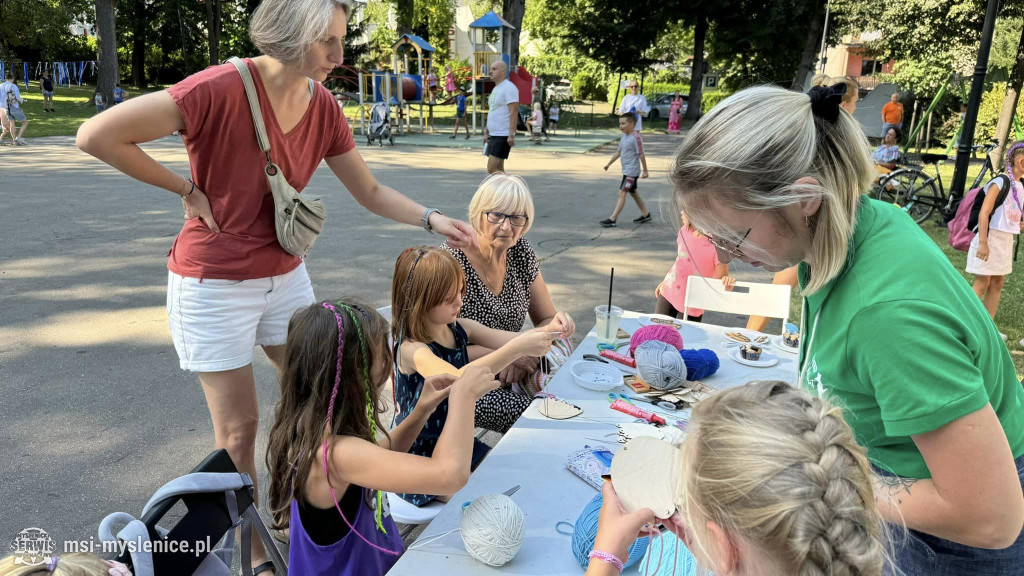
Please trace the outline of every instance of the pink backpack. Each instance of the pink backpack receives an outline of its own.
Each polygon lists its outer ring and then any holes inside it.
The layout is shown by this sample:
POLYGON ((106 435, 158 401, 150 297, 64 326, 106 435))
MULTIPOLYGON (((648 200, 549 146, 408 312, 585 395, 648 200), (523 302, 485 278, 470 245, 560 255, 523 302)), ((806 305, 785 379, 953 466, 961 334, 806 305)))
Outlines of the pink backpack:
MULTIPOLYGON (((966 193, 957 208, 955 216, 948 224, 950 246, 959 251, 968 252, 972 241, 977 232, 979 213, 985 197, 982 191, 994 182, 990 181, 981 187, 972 189, 966 193)), ((997 208, 1004 200, 1009 187, 1009 178, 1004 175, 996 176, 1004 180, 998 183, 1000 196, 997 197, 997 208)))

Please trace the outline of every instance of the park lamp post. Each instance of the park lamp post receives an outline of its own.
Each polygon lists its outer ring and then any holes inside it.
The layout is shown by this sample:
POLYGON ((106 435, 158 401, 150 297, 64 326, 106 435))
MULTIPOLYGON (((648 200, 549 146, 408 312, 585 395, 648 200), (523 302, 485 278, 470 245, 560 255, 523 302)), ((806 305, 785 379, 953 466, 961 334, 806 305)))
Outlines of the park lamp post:
POLYGON ((976 65, 974 73, 960 139, 958 146, 953 177, 951 185, 951 196, 962 199, 967 178, 967 171, 972 152, 973 139, 978 111, 981 102, 996 17, 999 9, 1000 0, 988 0, 986 12, 976 65))

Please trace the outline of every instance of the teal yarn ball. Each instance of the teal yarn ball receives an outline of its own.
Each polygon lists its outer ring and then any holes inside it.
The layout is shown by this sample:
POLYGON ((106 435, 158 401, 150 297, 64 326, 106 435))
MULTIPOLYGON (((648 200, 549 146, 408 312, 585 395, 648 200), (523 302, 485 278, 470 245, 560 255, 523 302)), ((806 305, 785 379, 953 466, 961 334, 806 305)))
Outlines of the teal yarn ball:
MULTIPOLYGON (((576 561, 585 569, 589 566, 589 553, 593 550, 598 528, 598 519, 603 500, 602 496, 599 492, 586 506, 576 521, 572 537, 572 551, 576 561)), ((649 543, 649 538, 644 537, 636 540, 629 548, 629 559, 624 559, 624 567, 629 567, 642 559, 649 543)))
POLYGON ((676 536, 669 531, 659 536, 653 537, 640 566, 640 573, 646 576, 696 576, 697 564, 696 560, 692 554, 676 536))
POLYGON ((717 355, 714 351, 708 349, 688 350, 684 349, 679 352, 686 367, 686 379, 690 381, 696 381, 712 375, 717 372, 720 366, 720 361, 717 355))

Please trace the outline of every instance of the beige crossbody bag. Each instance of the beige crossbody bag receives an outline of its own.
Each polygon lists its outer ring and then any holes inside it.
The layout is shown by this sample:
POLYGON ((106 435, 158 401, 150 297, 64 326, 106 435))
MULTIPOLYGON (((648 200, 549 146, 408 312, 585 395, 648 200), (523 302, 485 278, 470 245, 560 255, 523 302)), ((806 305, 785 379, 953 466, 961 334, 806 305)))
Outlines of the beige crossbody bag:
MULTIPOLYGON (((280 169, 271 159, 269 139, 266 133, 259 101, 250 71, 244 62, 235 56, 227 60, 235 66, 242 78, 252 115, 258 142, 267 160, 265 171, 273 196, 275 207, 275 223, 277 238, 281 246, 289 253, 302 258, 308 254, 316 240, 326 220, 326 210, 319 198, 305 198, 290 185, 280 169)), ((315 87, 311 78, 309 82, 311 96, 313 96, 315 87)))

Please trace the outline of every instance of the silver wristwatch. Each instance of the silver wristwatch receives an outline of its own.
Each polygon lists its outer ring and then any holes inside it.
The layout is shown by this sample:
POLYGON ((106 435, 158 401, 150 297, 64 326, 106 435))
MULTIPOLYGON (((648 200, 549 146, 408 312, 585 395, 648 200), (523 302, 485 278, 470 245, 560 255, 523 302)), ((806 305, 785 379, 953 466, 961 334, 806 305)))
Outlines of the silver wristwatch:
POLYGON ((424 212, 421 221, 423 228, 428 232, 433 233, 433 230, 430 224, 429 219, 430 215, 434 213, 441 215, 444 215, 440 210, 431 208, 427 208, 424 212))

